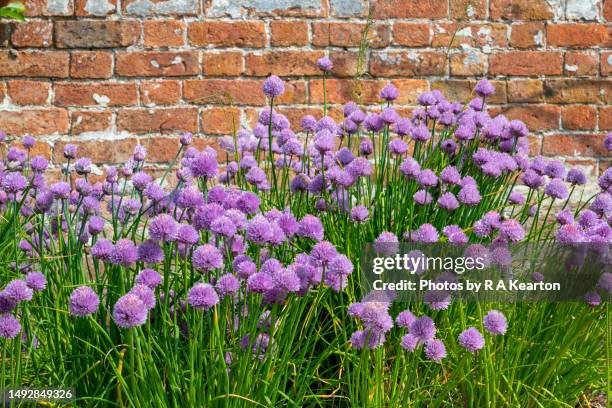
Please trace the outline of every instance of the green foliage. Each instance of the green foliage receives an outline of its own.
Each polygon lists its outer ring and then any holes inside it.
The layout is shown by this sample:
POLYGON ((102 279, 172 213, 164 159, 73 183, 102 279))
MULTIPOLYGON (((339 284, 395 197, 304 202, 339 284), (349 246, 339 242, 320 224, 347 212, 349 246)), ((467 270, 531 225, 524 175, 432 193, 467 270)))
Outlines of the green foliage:
POLYGON ((19 21, 25 21, 24 14, 27 8, 21 2, 18 1, 9 3, 7 6, 0 8, 0 17, 6 18, 19 21))

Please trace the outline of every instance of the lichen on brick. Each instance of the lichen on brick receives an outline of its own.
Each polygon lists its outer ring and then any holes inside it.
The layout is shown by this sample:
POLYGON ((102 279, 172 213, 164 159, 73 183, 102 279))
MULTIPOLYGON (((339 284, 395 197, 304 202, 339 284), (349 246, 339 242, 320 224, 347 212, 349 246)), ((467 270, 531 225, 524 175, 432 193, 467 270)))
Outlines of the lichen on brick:
POLYGON ((257 13, 270 13, 278 11, 285 11, 293 9, 300 9, 304 10, 311 9, 315 11, 321 8, 321 0, 212 0, 211 4, 206 13, 212 17, 229 16, 233 18, 241 17, 243 11, 253 11, 257 13))
POLYGON ((126 7, 126 13, 143 16, 152 15, 193 14, 197 13, 198 9, 198 0, 172 0, 157 2, 153 2, 149 0, 137 0, 129 3, 126 7))

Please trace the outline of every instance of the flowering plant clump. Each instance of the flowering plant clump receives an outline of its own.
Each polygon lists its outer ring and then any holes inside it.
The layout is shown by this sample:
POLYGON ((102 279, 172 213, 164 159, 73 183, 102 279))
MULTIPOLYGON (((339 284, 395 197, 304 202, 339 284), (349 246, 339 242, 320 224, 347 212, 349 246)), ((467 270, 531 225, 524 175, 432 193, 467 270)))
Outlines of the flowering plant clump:
MULTIPOLYGON (((475 87, 476 97, 465 106, 434 91, 422 94, 410 118, 402 118, 392 105, 400 92, 390 83, 381 90, 381 107, 368 112, 352 101, 330 116, 305 116, 297 129, 274 106, 285 89, 282 79, 271 75, 262 86, 270 105, 261 111, 256 126, 220 139, 221 150, 193 148, 191 134, 184 134, 175 159, 160 178, 146 172, 146 150, 140 145, 121 168, 108 167, 101 181, 93 177, 91 159, 79 156, 76 146, 66 144, 60 180, 47 176, 48 161, 31 153, 35 140, 26 136, 21 147, 4 145, 0 170, 1 204, 0 243, 4 261, 0 299, 0 335, 3 353, 0 388, 25 384, 75 388, 80 405, 203 406, 222 404, 323 405, 326 399, 338 399, 334 404, 406 406, 412 402, 435 401, 434 406, 448 400, 465 405, 523 405, 537 400, 552 404, 577 399, 601 372, 601 295, 610 292, 610 274, 604 274, 584 304, 492 305, 485 314, 481 304, 464 305, 439 292, 409 309, 390 298, 361 292, 356 275, 363 241, 388 249, 401 242, 466 244, 495 243, 496 247, 526 241, 609 244, 612 240, 612 173, 609 168, 599 179, 600 192, 591 199, 583 199, 584 172, 541 157, 529 159, 526 124, 487 113, 486 100, 495 90, 486 79, 475 87), (558 309, 575 318, 569 325, 545 324, 558 309), (576 369, 560 374, 569 349, 576 369), (545 361, 548 367, 537 375, 528 366, 545 361), (571 376, 569 383, 557 381, 559 375, 571 376)), ((316 64, 326 78, 333 64, 327 57, 316 64)))

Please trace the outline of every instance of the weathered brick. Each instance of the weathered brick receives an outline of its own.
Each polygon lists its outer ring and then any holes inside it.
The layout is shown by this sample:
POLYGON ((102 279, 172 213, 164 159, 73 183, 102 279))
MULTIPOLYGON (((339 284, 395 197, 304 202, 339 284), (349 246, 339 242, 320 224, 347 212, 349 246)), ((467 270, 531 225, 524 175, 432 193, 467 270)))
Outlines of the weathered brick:
POLYGON ((141 29, 140 22, 132 20, 118 20, 114 21, 96 20, 66 20, 66 21, 55 21, 55 43, 58 48, 106 48, 125 47, 136 44, 140 38, 140 33, 141 29))
POLYGON ((563 56, 561 52, 545 51, 507 51, 505 52, 498 52, 489 56, 489 74, 494 75, 514 75, 518 76, 541 75, 560 75, 562 71, 563 56))
POLYGON ((52 22, 47 20, 32 20, 17 24, 16 25, 11 37, 12 44, 16 47, 48 47, 52 45, 53 29, 52 22))
POLYGON ((20 135, 29 134, 34 136, 58 133, 62 134, 67 132, 69 127, 68 112, 64 109, 52 108, 46 109, 21 109, 17 111, 0 111, 0 129, 11 135, 20 135))
POLYGON ((599 120, 599 130, 608 131, 612 131, 612 106, 601 106, 598 108, 599 120))
POLYGON ((565 54, 564 71, 564 75, 572 77, 573 76, 596 76, 598 69, 598 58, 596 53, 572 51, 567 51, 565 54))
POLYGON ((523 79, 513 79, 508 81, 507 87, 508 89, 508 102, 526 102, 535 103, 544 101, 544 92, 543 83, 541 80, 523 79))
POLYGON ((163 15, 164 16, 191 15, 197 15, 199 8, 199 4, 198 0, 126 0, 122 2, 123 9, 126 14, 131 14, 141 16, 163 15))
POLYGON ((112 74, 113 55, 111 52, 101 51, 75 51, 71 53, 70 68, 70 76, 74 78, 94 78, 98 79, 105 78, 110 78, 112 74))
POLYGON ((604 143, 605 134, 559 134, 555 135, 545 136, 543 144, 543 154, 551 156, 573 156, 596 157, 605 157, 610 153, 605 150, 604 143))
MULTIPOLYGON (((467 102, 475 97, 474 89, 477 83, 475 80, 437 80, 431 82, 431 88, 439 90, 450 100, 453 101, 467 102)), ((487 98, 488 103, 496 104, 505 103, 507 102, 507 98, 506 81, 491 81, 491 82, 495 89, 495 93, 487 98)))
POLYGON ((116 13, 117 1, 115 0, 75 0, 75 12, 77 16, 102 17, 116 13))
POLYGON ((450 0, 450 17, 454 19, 460 20, 477 19, 484 19, 487 14, 488 5, 486 0, 450 0))
POLYGON ((12 81, 8 81, 7 86, 8 94, 12 102, 19 105, 45 105, 49 97, 50 83, 46 82, 22 80, 14 80, 12 81))
POLYGON ((485 57, 482 52, 475 50, 471 50, 469 51, 450 55, 450 68, 451 76, 480 76, 484 75, 486 71, 485 64, 485 57))
POLYGON ((309 29, 306 21, 271 21, 270 24, 271 37, 270 44, 273 46, 300 46, 307 45, 309 40, 308 35, 309 29))
POLYGON ((570 130, 584 130, 595 129, 597 125, 597 111, 595 107, 584 105, 569 105, 562 108, 562 128, 570 130))
POLYGON ((608 76, 612 74, 612 52, 609 51, 605 52, 601 51, 600 62, 600 67, 601 75, 604 76, 608 76))
POLYGON ((495 23, 496 24, 436 23, 433 27, 432 47, 455 48, 478 47, 506 47, 508 43, 507 36, 507 25, 495 23))
POLYGON ((219 52, 212 51, 203 53, 203 59, 202 66, 204 76, 238 76, 242 74, 244 70, 244 66, 243 55, 241 51, 223 51, 219 52))
POLYGON ((524 106, 511 106, 500 108, 496 108, 492 109, 492 114, 504 114, 509 120, 517 119, 522 120, 532 132, 549 129, 558 129, 561 110, 559 106, 542 104, 534 105, 524 106))
POLYGON ((151 132, 160 133, 170 133, 178 131, 185 131, 194 132, 198 131, 198 112, 197 108, 167 108, 145 109, 134 108, 119 110, 117 114, 117 129, 137 133, 147 133, 151 132))
POLYGON ((546 80, 544 84, 544 94, 545 98, 548 103, 597 103, 602 101, 600 92, 602 83, 600 81, 588 79, 561 79, 557 80, 546 80))
POLYGON ((116 53, 116 62, 115 71, 118 75, 131 77, 142 76, 186 76, 197 75, 199 71, 198 53, 192 51, 178 52, 161 51, 139 52, 128 52, 122 51, 116 53))
POLYGON ((431 41, 430 38, 430 24, 418 23, 395 22, 393 25, 393 44, 408 47, 424 47, 429 46, 431 41))
MULTIPOLYGON (((168 163, 173 160, 179 147, 179 141, 177 137, 153 137, 140 140, 140 144, 144 146, 147 150, 147 162, 158 163, 168 163)), ((160 175, 157 177, 161 177, 161 173, 160 175)))
POLYGON ((607 41, 608 33, 605 25, 593 23, 577 24, 570 23, 566 24, 547 24, 547 42, 549 46, 558 47, 568 47, 583 48, 600 45, 607 41))
MULTIPOLYGON (((337 104, 342 104, 349 100, 356 100, 364 104, 372 104, 379 103, 381 100, 379 95, 382 88, 386 85, 386 81, 366 80, 336 79, 328 79, 326 83, 328 103, 337 104)), ((428 90, 429 86, 427 80, 413 79, 396 79, 391 82, 397 87, 400 92, 400 97, 395 101, 399 104, 415 104, 419 94, 428 90)), ((318 79, 310 81, 310 103, 323 103, 323 81, 318 79)))
POLYGON ((511 25, 511 29, 510 46, 517 48, 538 48, 544 46, 545 34, 546 30, 543 22, 526 22, 524 23, 516 23, 511 25))
POLYGON ((372 3, 372 16, 377 19, 394 18, 423 18, 434 19, 443 18, 448 15, 448 2, 445 0, 378 0, 372 3))
POLYGON ((144 45, 147 47, 178 47, 183 46, 185 42, 184 37, 185 25, 182 21, 171 19, 166 20, 146 20, 144 23, 144 45))
POLYGON ((380 77, 400 76, 443 75, 446 70, 447 61, 445 52, 418 51, 420 52, 388 51, 372 52, 370 64, 370 72, 373 76, 380 77))
POLYGON ((349 47, 359 47, 361 43, 364 30, 368 27, 367 40, 370 47, 375 48, 379 48, 386 47, 390 42, 390 33, 389 26, 385 24, 376 24, 369 27, 364 23, 334 22, 313 22, 312 44, 315 46, 328 47, 326 46, 349 47))
MULTIPOLYGON (((259 106, 265 104, 265 98, 261 89, 262 81, 258 80, 236 80, 214 79, 206 79, 202 80, 190 80, 184 81, 183 90, 183 95, 185 100, 191 103, 199 104, 244 105, 254 105, 259 106)), ((280 104, 301 104, 306 102, 306 86, 304 81, 289 81, 285 83, 285 93, 275 101, 280 104)))
POLYGON ((240 110, 236 108, 226 107, 213 107, 204 109, 201 114, 202 133, 209 134, 222 134, 226 135, 238 130, 240 125, 240 110))
MULTIPOLYGON (((56 0, 52 1, 46 0, 29 0, 26 2, 22 2, 26 4, 26 10, 25 15, 29 17, 40 16, 70 16, 74 14, 74 7, 73 0, 56 0)), ((3 4, 0 1, 0 4, 4 5, 9 1, 5 0, 3 4)))
POLYGON ((245 56, 245 74, 253 76, 267 76, 272 74, 283 76, 319 75, 321 73, 316 66, 316 61, 325 54, 321 51, 265 51, 261 53, 250 53, 245 56))
POLYGON ((53 158, 56 163, 61 163, 65 162, 63 155, 64 146, 69 143, 76 145, 78 150, 79 155, 90 158, 94 164, 110 164, 123 163, 129 159, 132 155, 134 148, 137 144, 137 140, 133 138, 128 139, 106 140, 92 140, 82 141, 78 140, 72 141, 59 141, 55 143, 53 151, 53 158))
POLYGON ((2 81, 0 81, 0 102, 1 104, 4 100, 6 93, 6 86, 4 82, 2 81))
POLYGON ((332 75, 336 77, 353 77, 357 74, 358 64, 358 60, 359 56, 357 51, 335 51, 330 53, 329 57, 333 62, 332 75))
POLYGON ((554 17, 554 12, 552 8, 546 0, 491 0, 490 9, 491 18, 495 20, 501 19, 510 20, 547 20, 554 17))
POLYGON ((106 83, 60 82, 55 84, 54 89, 54 104, 58 106, 123 106, 136 104, 137 100, 137 89, 135 83, 106 83))
POLYGON ((75 111, 71 113, 71 133, 78 134, 88 132, 103 131, 107 130, 111 127, 112 117, 112 112, 106 110, 102 111, 87 111, 84 110, 80 111, 75 111))
POLYGON ((612 3, 610 0, 606 0, 604 1, 603 2, 603 15, 604 19, 609 20, 607 21, 612 21, 612 3))
POLYGON ((264 22, 253 21, 245 22, 205 21, 207 22, 193 22, 189 24, 188 31, 189 44, 197 46, 246 47, 264 47, 266 43, 266 36, 264 22))
POLYGON ((67 78, 69 69, 69 53, 61 51, 46 51, 24 52, 0 51, 0 76, 7 76, 32 77, 50 77, 67 78))
POLYGON ((174 80, 156 80, 154 81, 143 81, 140 85, 140 92, 142 103, 147 106, 160 105, 169 105, 178 103, 181 98, 181 85, 180 81, 174 80))

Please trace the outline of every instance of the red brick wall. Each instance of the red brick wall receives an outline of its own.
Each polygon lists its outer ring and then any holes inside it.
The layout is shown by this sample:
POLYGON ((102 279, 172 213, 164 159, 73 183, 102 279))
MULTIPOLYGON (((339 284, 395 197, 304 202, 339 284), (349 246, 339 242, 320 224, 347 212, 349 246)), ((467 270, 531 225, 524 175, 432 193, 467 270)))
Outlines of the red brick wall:
POLYGON ((29 0, 26 24, 1 24, 0 33, 0 129, 15 137, 29 132, 44 141, 38 149, 59 161, 63 143, 74 141, 99 164, 125 161, 136 142, 149 146, 152 161, 168 161, 177 145, 176 134, 190 130, 209 144, 208 137, 232 132, 232 117, 240 125, 252 124, 258 108, 265 102, 259 89, 263 78, 272 73, 288 78, 288 90, 280 102, 293 121, 307 112, 321 113, 322 79, 313 62, 326 53, 334 60, 334 78, 328 81, 330 101, 336 105, 356 96, 365 104, 376 104, 378 91, 389 79, 398 86, 406 113, 422 91, 437 88, 454 97, 466 101, 476 80, 484 75, 493 78, 498 91, 492 101, 495 111, 524 120, 533 132, 533 152, 563 157, 588 167, 596 176, 611 160, 601 146, 605 133, 612 130, 611 88, 612 58, 612 0, 369 0, 224 0, 29 0), (359 48, 369 12, 372 19, 365 58, 359 63, 359 48), (352 79, 361 68, 362 81, 352 79))

